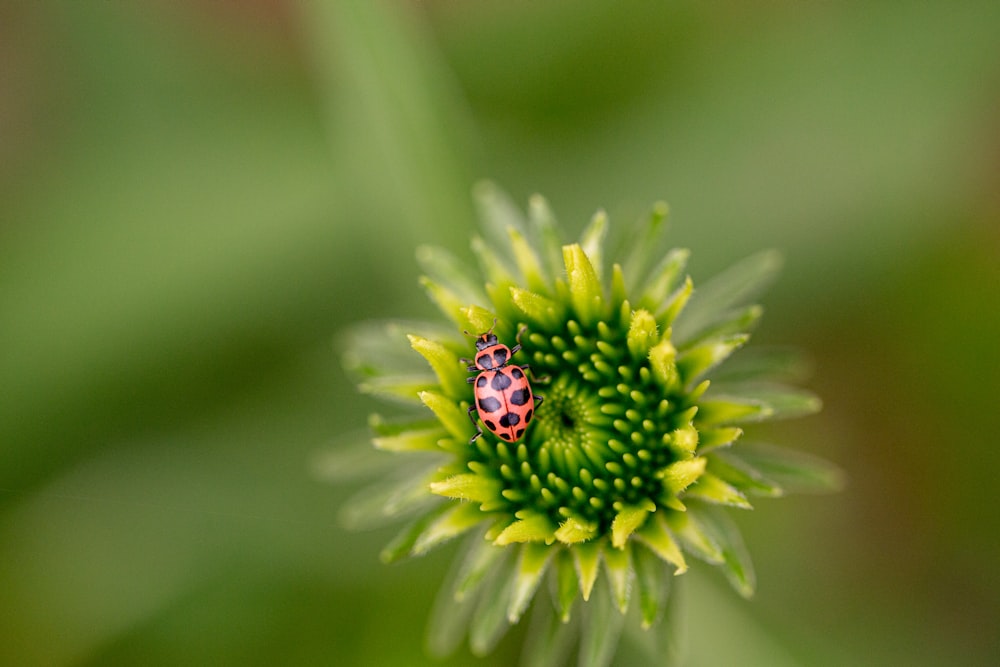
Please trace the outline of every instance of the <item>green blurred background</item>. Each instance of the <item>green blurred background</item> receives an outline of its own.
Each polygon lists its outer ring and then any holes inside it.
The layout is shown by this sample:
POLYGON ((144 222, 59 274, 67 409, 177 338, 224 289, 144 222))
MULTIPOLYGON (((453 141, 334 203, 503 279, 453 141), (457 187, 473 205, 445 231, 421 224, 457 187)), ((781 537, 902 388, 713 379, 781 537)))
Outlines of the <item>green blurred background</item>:
MULTIPOLYGON (((391 531, 349 534, 336 527, 336 507, 349 491, 318 481, 309 466, 316 453, 357 438, 373 403, 355 394, 340 369, 334 332, 363 318, 433 314, 416 283, 415 245, 427 241, 464 254, 475 215, 469 193, 477 178, 495 178, 522 206, 533 191, 544 193, 571 234, 599 207, 628 224, 659 198, 671 202, 673 242, 692 248, 695 283, 757 249, 779 247, 788 261, 756 340, 802 347, 814 357, 813 387, 827 403, 821 415, 757 430, 757 435, 829 457, 847 470, 850 482, 842 494, 762 502, 739 518, 758 570, 759 595, 745 603, 711 572, 684 576, 689 665, 994 665, 1000 663, 1000 514, 996 497, 1000 451, 1000 2, 731 2, 395 2, 294 0, 17 0, 0 6, 0 665, 425 665, 424 621, 455 548, 389 568, 376 559, 391 531)), ((518 629, 485 660, 462 653, 441 664, 507 665, 518 655, 518 629)))

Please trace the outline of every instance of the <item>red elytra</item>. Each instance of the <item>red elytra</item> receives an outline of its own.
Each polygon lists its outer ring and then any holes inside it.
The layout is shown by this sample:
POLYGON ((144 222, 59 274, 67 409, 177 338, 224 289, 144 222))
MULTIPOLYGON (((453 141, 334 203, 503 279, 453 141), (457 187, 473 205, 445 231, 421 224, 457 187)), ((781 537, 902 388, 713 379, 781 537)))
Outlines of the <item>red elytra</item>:
POLYGON ((468 411, 470 419, 477 430, 470 443, 482 435, 482 430, 473 415, 473 411, 477 412, 480 419, 490 431, 507 442, 515 442, 522 437, 533 416, 536 406, 541 404, 543 398, 533 395, 526 372, 527 365, 520 366, 510 363, 510 358, 521 349, 520 336, 524 328, 517 334, 518 343, 512 349, 498 342, 492 328, 476 338, 476 354, 474 362, 467 367, 470 372, 481 371, 474 377, 470 377, 467 381, 474 386, 475 403, 468 411))

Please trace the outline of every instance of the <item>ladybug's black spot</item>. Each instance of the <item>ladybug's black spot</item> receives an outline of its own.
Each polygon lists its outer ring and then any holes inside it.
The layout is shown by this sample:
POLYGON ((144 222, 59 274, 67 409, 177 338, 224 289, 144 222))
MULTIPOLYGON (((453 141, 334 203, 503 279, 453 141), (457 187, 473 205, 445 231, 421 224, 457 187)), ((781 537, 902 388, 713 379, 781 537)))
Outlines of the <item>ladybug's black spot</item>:
POLYGON ((520 438, 523 434, 525 430, 526 429, 522 428, 517 430, 515 435, 515 439, 520 438))
POLYGON ((476 358, 476 365, 483 369, 488 370, 493 369, 493 359, 491 355, 487 354, 483 354, 476 358))
POLYGON ((491 387, 495 390, 502 391, 508 388, 512 382, 508 376, 502 372, 497 372, 491 380, 491 387))
POLYGON ((503 432, 499 434, 502 439, 510 441, 513 440, 513 436, 507 432, 503 432))
POLYGON ((488 381, 486 375, 480 375, 476 380, 476 387, 480 388, 485 387, 488 381))
POLYGON ((527 387, 515 390, 510 393, 509 398, 510 403, 517 406, 524 405, 530 400, 531 396, 530 390, 527 387))
POLYGON ((525 417, 525 423, 526 423, 530 422, 533 416, 533 410, 529 409, 526 414, 525 417))
POLYGON ((501 403, 496 397, 486 397, 479 399, 478 403, 480 410, 489 413, 495 412, 501 408, 501 403))
POLYGON ((492 421, 488 420, 484 420, 484 423, 490 431, 496 431, 496 426, 492 421))
POLYGON ((524 377, 524 375, 520 368, 516 366, 514 366, 510 369, 511 375, 514 379, 519 380, 524 377))
POLYGON ((520 417, 517 413, 509 412, 500 417, 500 426, 507 428, 517 425, 520 421, 520 417))
POLYGON ((502 366, 507 362, 508 354, 506 350, 501 348, 497 350, 493 353, 494 360, 497 367, 502 366))

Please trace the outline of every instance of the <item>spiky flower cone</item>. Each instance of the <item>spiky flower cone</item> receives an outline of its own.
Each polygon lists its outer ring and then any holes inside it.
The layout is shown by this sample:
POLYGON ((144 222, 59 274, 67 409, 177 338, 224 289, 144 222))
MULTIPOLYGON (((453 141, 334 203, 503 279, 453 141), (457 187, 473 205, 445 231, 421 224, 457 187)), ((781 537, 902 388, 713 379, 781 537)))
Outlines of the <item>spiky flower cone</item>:
POLYGON ((559 664, 573 649, 568 639, 578 630, 580 664, 605 665, 612 658, 627 610, 633 605, 644 629, 661 623, 669 599, 669 575, 686 572, 690 555, 721 568, 740 595, 753 594, 754 572, 738 532, 722 508, 750 509, 749 497, 836 487, 837 470, 819 460, 769 446, 739 442, 744 424, 811 413, 821 405, 812 394, 773 381, 787 366, 782 355, 746 352, 727 362, 747 341, 762 309, 751 302, 780 267, 776 254, 767 252, 748 258, 696 291, 684 272, 687 250, 660 248, 666 207, 661 204, 627 237, 620 261, 609 262, 605 248, 608 223, 604 213, 597 213, 577 243, 562 246, 552 214, 542 197, 532 197, 526 219, 488 184, 478 191, 487 235, 471 242, 484 280, 439 249, 421 248, 417 254, 426 272, 423 284, 449 325, 389 324, 361 328, 347 356, 364 392, 418 406, 409 418, 372 417, 375 449, 394 453, 378 481, 344 508, 349 523, 365 527, 387 519, 410 518, 410 523, 383 552, 385 562, 422 553, 465 533, 469 541, 431 623, 431 645, 437 652, 449 652, 467 632, 474 652, 488 653, 510 625, 518 622, 543 588, 524 659, 533 664, 559 664), (530 365, 535 394, 544 397, 521 439, 509 444, 484 428, 481 438, 467 413, 475 398, 464 358, 474 355, 473 340, 462 333, 491 330, 510 347, 521 329, 522 347, 511 363, 530 365))

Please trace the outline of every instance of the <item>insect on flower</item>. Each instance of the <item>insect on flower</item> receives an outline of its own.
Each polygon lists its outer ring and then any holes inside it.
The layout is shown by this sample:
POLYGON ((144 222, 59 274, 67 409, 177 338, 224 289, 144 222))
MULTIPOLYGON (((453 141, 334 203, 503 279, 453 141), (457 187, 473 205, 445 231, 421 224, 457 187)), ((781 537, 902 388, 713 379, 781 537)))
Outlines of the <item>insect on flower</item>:
POLYGON ((519 366, 510 363, 510 359, 521 349, 520 337, 526 327, 521 328, 516 338, 517 343, 512 349, 501 343, 493 332, 496 322, 494 318, 493 328, 475 338, 477 353, 474 361, 467 359, 461 360, 470 364, 467 368, 470 372, 480 371, 477 376, 468 378, 467 382, 475 386, 475 404, 468 409, 470 419, 477 430, 470 443, 482 436, 482 431, 472 412, 477 411, 479 417, 489 430, 507 442, 515 442, 521 438, 534 414, 535 407, 541 404, 543 397, 533 395, 526 372, 528 365, 519 366))

